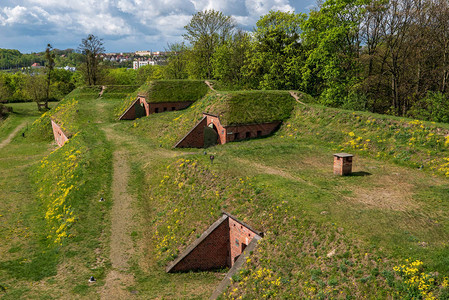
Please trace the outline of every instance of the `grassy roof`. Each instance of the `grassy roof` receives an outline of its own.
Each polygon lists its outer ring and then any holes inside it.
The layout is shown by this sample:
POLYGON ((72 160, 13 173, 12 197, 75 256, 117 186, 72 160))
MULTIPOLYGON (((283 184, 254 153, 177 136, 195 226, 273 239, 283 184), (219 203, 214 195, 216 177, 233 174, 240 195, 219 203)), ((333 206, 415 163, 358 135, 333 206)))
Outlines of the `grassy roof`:
POLYGON ((216 93, 214 103, 205 111, 208 113, 218 115, 222 124, 225 126, 243 124, 249 124, 268 123, 278 121, 283 121, 289 117, 294 106, 295 99, 287 91, 238 91, 234 92, 220 92, 216 93))
POLYGON ((202 80, 158 80, 156 81, 151 81, 145 84, 138 90, 138 94, 146 96, 146 101, 150 103, 165 102, 180 102, 195 101, 202 98, 209 90, 208 86, 202 80))

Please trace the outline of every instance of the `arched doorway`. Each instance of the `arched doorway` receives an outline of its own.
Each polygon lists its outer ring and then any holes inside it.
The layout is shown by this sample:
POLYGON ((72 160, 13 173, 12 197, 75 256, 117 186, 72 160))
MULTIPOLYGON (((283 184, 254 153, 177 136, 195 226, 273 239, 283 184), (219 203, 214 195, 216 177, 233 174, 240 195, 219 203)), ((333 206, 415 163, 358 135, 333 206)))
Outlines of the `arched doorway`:
POLYGON ((137 101, 134 106, 135 110, 136 118, 140 118, 146 116, 146 111, 143 102, 137 101))
POLYGON ((216 145, 218 142, 218 132, 214 124, 212 123, 211 122, 208 126, 204 127, 204 132, 203 130, 204 138, 204 148, 207 148, 216 145))

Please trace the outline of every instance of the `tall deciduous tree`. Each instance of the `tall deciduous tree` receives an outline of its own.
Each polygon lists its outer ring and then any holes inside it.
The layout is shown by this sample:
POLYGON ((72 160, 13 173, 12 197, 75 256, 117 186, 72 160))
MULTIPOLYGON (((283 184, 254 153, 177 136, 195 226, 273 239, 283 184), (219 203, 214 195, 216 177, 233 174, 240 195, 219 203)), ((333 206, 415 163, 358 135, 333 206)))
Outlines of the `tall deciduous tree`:
POLYGON ((303 85, 306 91, 314 95, 320 95, 321 101, 325 104, 335 106, 342 105, 349 94, 350 87, 354 84, 357 79, 358 65, 357 63, 360 52, 360 44, 359 30, 361 22, 365 0, 326 0, 320 7, 319 11, 311 11, 308 19, 303 25, 303 36, 304 42, 308 50, 307 57, 303 71, 303 85))
POLYGON ((301 33, 301 27, 306 15, 289 12, 271 11, 270 13, 260 18, 256 25, 252 47, 246 70, 246 76, 252 80, 255 88, 270 89, 295 89, 299 87, 301 78, 301 68, 304 58, 304 53, 300 37, 301 33))
POLYGON ((212 59, 214 77, 223 82, 227 86, 231 88, 241 88, 248 82, 244 76, 243 69, 246 64, 248 55, 250 51, 251 43, 250 35, 242 30, 238 30, 233 36, 218 47, 217 47, 212 59))
POLYGON ((187 61, 188 49, 184 43, 174 43, 172 44, 168 44, 168 49, 166 49, 168 56, 168 63, 165 69, 165 75, 167 79, 185 79, 188 77, 187 68, 187 61))
POLYGON ((80 45, 79 44, 79 49, 85 57, 84 68, 81 69, 84 73, 87 84, 92 85, 96 85, 100 78, 100 64, 99 55, 105 51, 103 44, 103 40, 99 38, 92 34, 89 34, 87 38, 83 39, 80 45))
POLYGON ((52 75, 53 69, 54 71, 55 61, 55 56, 56 56, 51 45, 52 44, 48 44, 46 49, 45 52, 45 57, 47 61, 45 65, 46 71, 46 89, 45 108, 49 109, 48 105, 48 101, 50 97, 50 90, 52 75))
POLYGON ((233 20, 230 16, 226 16, 221 12, 212 9, 210 10, 201 11, 194 14, 189 24, 184 27, 188 32, 182 36, 192 45, 192 48, 190 60, 192 63, 190 66, 190 73, 192 77, 199 78, 212 78, 213 73, 212 58, 214 52, 217 47, 225 42, 232 34, 235 28, 235 24, 233 20))
POLYGON ((35 75, 26 77, 25 91, 27 96, 33 100, 37 105, 38 110, 42 109, 41 108, 40 103, 46 99, 46 77, 42 74, 37 74, 35 75))

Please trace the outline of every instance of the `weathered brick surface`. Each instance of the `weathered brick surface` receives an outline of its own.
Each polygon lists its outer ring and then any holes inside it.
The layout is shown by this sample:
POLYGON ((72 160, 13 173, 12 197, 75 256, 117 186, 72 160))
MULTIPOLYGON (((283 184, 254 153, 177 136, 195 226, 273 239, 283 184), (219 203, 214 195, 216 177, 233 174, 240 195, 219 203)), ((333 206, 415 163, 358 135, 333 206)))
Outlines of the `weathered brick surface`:
POLYGON ((352 173, 352 157, 344 157, 334 156, 334 165, 333 170, 335 175, 342 175, 340 176, 348 175, 352 173))
POLYGON ((204 128, 207 124, 207 118, 203 118, 189 133, 175 145, 175 147, 180 148, 202 148, 204 145, 204 128))
POLYGON ((237 220, 231 215, 224 213, 223 216, 204 232, 202 236, 191 245, 172 263, 167 268, 167 272, 171 272, 195 270, 207 270, 224 267, 232 267, 242 253, 255 237, 260 238, 260 234, 243 223, 237 220))
POLYGON ((271 123, 255 124, 248 125, 232 126, 226 127, 226 142, 230 142, 235 141, 251 138, 260 137, 269 135, 275 131, 279 127, 280 122, 275 122, 271 123))
POLYGON ((243 251, 246 248, 257 233, 248 228, 242 224, 238 222, 232 218, 229 218, 229 233, 230 255, 230 265, 231 267, 243 251))
POLYGON ((233 126, 228 126, 226 127, 222 125, 218 117, 210 114, 202 113, 206 121, 205 123, 197 124, 192 131, 187 134, 175 147, 193 147, 200 148, 204 146, 204 138, 203 131, 204 127, 208 126, 215 129, 218 134, 217 144, 224 144, 228 142, 236 141, 245 139, 265 136, 270 134, 278 128, 280 122, 265 123, 261 124, 256 124, 233 126))
POLYGON ((51 119, 51 123, 55 140, 57 144, 61 147, 68 141, 68 139, 64 132, 62 130, 60 126, 52 120, 51 119))
POLYGON ((228 222, 223 222, 186 256, 173 267, 170 271, 173 272, 196 270, 207 270, 225 267, 228 266, 229 229, 228 222))
POLYGON ((143 104, 145 110, 146 116, 147 116, 153 113, 159 113, 167 111, 172 111, 181 110, 186 108, 194 102, 188 101, 190 102, 173 102, 151 103, 147 103, 145 96, 138 95, 136 100, 130 106, 120 118, 120 120, 132 120, 136 119, 136 112, 135 105, 143 104))
POLYGON ((160 103, 149 103, 149 112, 147 115, 154 113, 159 113, 167 111, 175 111, 184 109, 191 105, 194 102, 162 102, 160 103))

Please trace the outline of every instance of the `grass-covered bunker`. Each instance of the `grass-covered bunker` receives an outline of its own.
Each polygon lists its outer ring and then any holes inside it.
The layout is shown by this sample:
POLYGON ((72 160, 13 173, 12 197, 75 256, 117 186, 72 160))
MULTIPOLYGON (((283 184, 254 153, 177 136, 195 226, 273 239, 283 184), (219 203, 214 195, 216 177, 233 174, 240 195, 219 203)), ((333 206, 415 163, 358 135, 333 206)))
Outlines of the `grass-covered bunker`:
POLYGON ((246 248, 253 250, 258 242, 264 234, 253 229, 248 225, 229 214, 224 211, 222 217, 213 224, 192 244, 183 251, 176 260, 169 264, 166 269, 167 272, 183 272, 193 270, 206 270, 217 269, 225 267, 232 267, 237 261, 246 248))
POLYGON ((203 119, 174 146, 180 147, 206 148, 213 145, 268 135, 277 129, 281 122, 290 116, 295 100, 287 91, 240 91, 236 92, 220 92, 215 95, 216 98, 203 115, 203 119))
POLYGON ((139 88, 136 99, 131 103, 119 119, 122 120, 131 120, 150 115, 148 114, 185 109, 194 102, 201 98, 208 92, 209 88, 204 81, 198 80, 158 80, 156 81, 150 81, 139 88))

